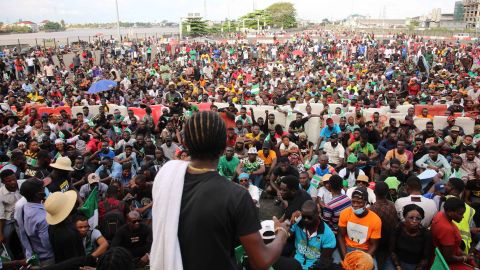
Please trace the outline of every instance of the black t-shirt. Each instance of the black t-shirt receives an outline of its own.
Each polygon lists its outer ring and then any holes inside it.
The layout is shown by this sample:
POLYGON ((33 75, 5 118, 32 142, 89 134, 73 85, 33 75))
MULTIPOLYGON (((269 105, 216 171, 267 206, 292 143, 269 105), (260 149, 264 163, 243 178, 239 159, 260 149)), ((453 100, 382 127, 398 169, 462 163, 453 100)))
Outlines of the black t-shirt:
POLYGON ((278 168, 274 169, 273 174, 278 177, 282 177, 291 175, 297 177, 297 178, 299 177, 299 173, 297 169, 293 166, 289 165, 288 169, 286 171, 282 171, 280 167, 276 167, 278 168))
POLYGON ((185 178, 179 222, 178 234, 184 270, 201 269, 216 269, 223 270, 236 269, 234 254, 234 249, 238 246, 237 241, 240 236, 245 236, 256 232, 261 229, 256 209, 252 199, 247 190, 227 180, 216 172, 203 173, 205 174, 194 175, 187 173, 185 178))
POLYGON ((49 233, 49 239, 53 249, 55 256, 55 262, 57 263, 76 257, 83 256, 85 255, 85 251, 83 246, 82 239, 75 227, 73 223, 69 222, 63 222, 56 225, 50 225, 48 229, 49 233))
POLYGON ((151 228, 146 225, 141 223, 139 228, 136 230, 130 230, 127 223, 118 229, 112 242, 112 247, 120 246, 125 248, 131 252, 134 258, 138 258, 143 256, 150 251, 151 245, 152 236, 152 232, 151 228))
POLYGON ((295 120, 290 123, 289 127, 296 132, 303 132, 305 128, 304 127, 305 124, 309 119, 310 118, 306 117, 299 120, 295 120))
POLYGON ((292 200, 288 201, 288 206, 284 211, 284 216, 286 220, 291 218, 292 214, 296 211, 300 211, 302 206, 305 201, 312 200, 311 196, 305 191, 303 190, 298 190, 295 194, 292 200))
POLYGON ((478 202, 480 201, 480 181, 473 180, 469 180, 471 181, 468 181, 465 188, 471 192, 471 200, 475 200, 473 201, 478 202))

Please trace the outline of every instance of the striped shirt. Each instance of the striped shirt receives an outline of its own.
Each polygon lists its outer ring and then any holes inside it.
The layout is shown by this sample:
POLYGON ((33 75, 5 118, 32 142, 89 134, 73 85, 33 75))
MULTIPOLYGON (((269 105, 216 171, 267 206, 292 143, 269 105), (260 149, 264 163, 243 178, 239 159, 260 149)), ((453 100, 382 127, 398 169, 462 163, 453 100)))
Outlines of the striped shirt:
POLYGON ((337 234, 338 228, 338 224, 341 211, 351 206, 351 201, 349 197, 343 194, 334 198, 328 203, 326 205, 323 209, 323 219, 329 226, 335 234, 337 234))

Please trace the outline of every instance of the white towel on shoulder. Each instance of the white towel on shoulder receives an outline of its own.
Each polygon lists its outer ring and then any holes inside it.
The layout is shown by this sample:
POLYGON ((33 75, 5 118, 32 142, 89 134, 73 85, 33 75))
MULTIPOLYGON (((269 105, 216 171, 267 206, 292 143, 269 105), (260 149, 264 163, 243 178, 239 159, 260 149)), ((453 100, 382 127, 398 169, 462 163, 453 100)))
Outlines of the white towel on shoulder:
POLYGON ((185 174, 189 163, 184 161, 173 160, 166 163, 157 174, 154 181, 152 192, 153 197, 152 222, 153 241, 150 256, 150 269, 155 270, 183 270, 183 266, 178 236, 178 229, 179 219, 185 174))

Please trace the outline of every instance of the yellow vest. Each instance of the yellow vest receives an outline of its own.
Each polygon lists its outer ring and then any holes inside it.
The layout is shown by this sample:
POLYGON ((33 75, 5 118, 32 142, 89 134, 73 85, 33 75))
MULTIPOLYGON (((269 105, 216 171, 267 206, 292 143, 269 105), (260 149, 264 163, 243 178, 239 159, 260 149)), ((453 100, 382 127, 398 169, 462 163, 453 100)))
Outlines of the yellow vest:
MULTIPOLYGON (((475 214, 475 210, 468 205, 469 204, 465 204, 466 211, 464 212, 463 219, 458 223, 454 221, 453 222, 458 228, 460 232, 461 237, 464 242, 465 246, 464 253, 468 254, 471 244, 472 240, 471 236, 470 225, 473 221, 473 217, 475 214)), ((454 196, 450 196, 446 196, 447 199, 454 196)))

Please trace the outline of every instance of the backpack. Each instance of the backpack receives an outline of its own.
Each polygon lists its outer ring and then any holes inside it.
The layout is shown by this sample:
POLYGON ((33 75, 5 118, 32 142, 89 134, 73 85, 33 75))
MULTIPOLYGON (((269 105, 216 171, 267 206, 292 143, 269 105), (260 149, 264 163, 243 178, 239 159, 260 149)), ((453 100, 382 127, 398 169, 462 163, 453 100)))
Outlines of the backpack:
POLYGON ((105 210, 105 214, 102 220, 100 220, 99 229, 103 236, 109 241, 113 240, 116 232, 121 226, 125 224, 125 219, 124 215, 121 210, 122 203, 120 203, 118 207, 114 207, 108 203, 107 199, 103 200, 105 210))

